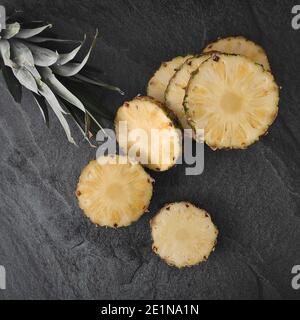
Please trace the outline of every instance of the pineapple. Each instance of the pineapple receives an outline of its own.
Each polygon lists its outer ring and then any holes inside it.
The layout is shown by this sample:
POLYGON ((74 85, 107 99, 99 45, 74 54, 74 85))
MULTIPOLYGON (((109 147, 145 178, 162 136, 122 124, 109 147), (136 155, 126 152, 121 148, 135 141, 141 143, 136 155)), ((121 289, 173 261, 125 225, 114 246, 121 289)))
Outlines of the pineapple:
POLYGON ((214 53, 212 57, 203 63, 199 68, 197 72, 192 78, 187 89, 184 105, 188 120, 191 126, 195 129, 204 129, 205 133, 205 142, 213 149, 244 149, 259 140, 260 136, 264 135, 277 116, 279 99, 279 89, 271 73, 264 70, 262 66, 253 62, 249 59, 243 56, 223 54, 218 54, 214 53))
POLYGON ((123 94, 121 90, 98 79, 98 73, 94 70, 85 68, 98 35, 98 30, 89 49, 81 62, 74 61, 85 41, 75 41, 44 37, 42 33, 53 26, 37 22, 29 24, 13 21, 11 16, 6 20, 6 29, 0 29, 0 66, 7 88, 17 103, 21 103, 22 87, 28 89, 32 94, 37 107, 41 112, 45 123, 49 126, 49 118, 48 109, 51 108, 60 122, 69 141, 75 144, 67 119, 70 114, 82 133, 85 139, 89 140, 90 134, 96 135, 97 131, 105 126, 105 119, 113 119, 109 111, 99 107, 99 100, 93 98, 100 87, 116 91, 123 94), (56 47, 58 42, 63 51, 58 53, 56 47), (71 44, 74 48, 68 51, 71 44))
POLYGON ((148 208, 152 195, 153 189, 152 185, 153 181, 140 165, 131 161, 126 156, 103 156, 89 163, 84 169, 81 174, 77 188, 76 194, 79 202, 79 205, 86 215, 95 224, 115 228, 128 226, 139 219, 148 208))
POLYGON ((230 37, 222 39, 219 39, 215 42, 210 44, 204 49, 204 53, 213 51, 217 51, 223 53, 243 55, 247 57, 253 61, 262 65, 267 71, 271 70, 267 55, 262 47, 251 41, 241 36, 236 37, 230 37))
POLYGON ((152 78, 150 80, 148 84, 147 91, 147 95, 152 97, 161 102, 165 102, 165 92, 170 80, 173 76, 179 67, 188 59, 192 57, 191 55, 183 57, 181 56, 177 57, 172 60, 167 62, 163 62, 152 78))
POLYGON ((168 264, 178 268, 189 267, 200 263, 207 260, 211 252, 214 251, 217 241, 218 231, 212 221, 210 216, 206 211, 199 209, 187 202, 169 204, 162 208, 156 216, 152 220, 150 224, 152 233, 153 243, 152 250, 158 255, 168 264))
POLYGON ((116 134, 120 147, 132 157, 139 158, 139 162, 151 169, 157 171, 166 171, 175 165, 181 154, 181 134, 180 130, 176 128, 176 122, 173 122, 174 116, 161 103, 150 97, 145 97, 139 96, 129 102, 125 102, 119 109, 116 116, 115 123, 116 134), (124 136, 121 131, 121 125, 126 124, 125 133, 128 141, 124 140, 124 136), (129 152, 134 152, 134 154, 129 154, 129 152))
POLYGON ((211 54, 205 54, 203 55, 195 56, 187 60, 178 70, 175 74, 170 81, 165 94, 165 101, 166 105, 170 110, 174 112, 180 122, 183 129, 190 129, 185 113, 183 105, 185 95, 185 91, 191 77, 194 71, 198 69, 198 68, 203 62, 209 58, 211 54))

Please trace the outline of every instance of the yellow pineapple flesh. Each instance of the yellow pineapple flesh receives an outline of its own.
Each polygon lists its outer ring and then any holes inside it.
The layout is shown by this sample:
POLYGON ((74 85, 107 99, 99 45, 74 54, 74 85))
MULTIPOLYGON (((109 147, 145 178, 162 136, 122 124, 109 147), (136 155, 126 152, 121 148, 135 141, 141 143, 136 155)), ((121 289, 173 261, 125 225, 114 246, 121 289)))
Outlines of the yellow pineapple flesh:
POLYGON ((177 70, 185 61, 191 57, 191 55, 183 57, 184 56, 179 56, 167 62, 163 62, 152 78, 150 80, 148 84, 147 91, 147 95, 152 97, 161 102, 165 102, 165 92, 170 80, 173 76, 177 70))
POLYGON ((212 51, 218 51, 221 53, 235 54, 239 55, 243 55, 247 57, 251 60, 257 63, 262 65, 267 72, 271 70, 267 55, 265 51, 262 47, 251 41, 241 36, 236 37, 231 37, 220 39, 215 42, 210 44, 205 48, 203 52, 206 53, 212 51))
POLYGON ((158 255, 168 264, 178 268, 189 267, 200 263, 207 260, 209 256, 216 246, 218 231, 212 221, 210 216, 206 211, 202 210, 187 202, 169 204, 162 208, 158 214, 151 220, 151 227, 153 242, 152 250, 158 255))
POLYGON ((133 158, 135 158, 144 165, 149 168, 156 171, 166 171, 175 165, 181 153, 181 138, 180 131, 177 129, 172 116, 164 105, 152 98, 148 97, 138 97, 130 101, 124 103, 119 109, 115 121, 115 127, 118 141, 121 148, 133 158), (121 132, 121 126, 125 123, 127 127, 126 130, 127 141, 123 140, 124 136, 121 132), (137 151, 133 154, 130 154, 130 151, 137 151))
POLYGON ((186 89, 187 86, 190 80, 191 76, 194 71, 198 69, 201 64, 210 57, 210 54, 203 54, 205 55, 195 56, 188 59, 178 70, 175 74, 170 81, 165 94, 165 101, 166 105, 170 110, 174 112, 180 122, 183 129, 189 129, 191 128, 187 121, 186 116, 183 105, 186 89))
POLYGON ((264 70, 262 66, 255 63, 243 56, 223 54, 213 54, 211 58, 204 62, 199 68, 197 72, 192 78, 187 89, 184 105, 188 120, 191 126, 195 129, 204 129, 205 141, 212 149, 243 149, 256 142, 260 137, 266 133, 269 127, 274 121, 278 113, 279 93, 279 89, 271 73, 264 70))
POLYGON ((80 207, 88 218, 95 224, 115 228, 128 226, 139 219, 148 208, 152 196, 153 188, 152 183, 153 181, 140 165, 131 161, 127 157, 114 155, 115 156, 103 156, 89 163, 83 170, 80 177, 76 192, 80 207))

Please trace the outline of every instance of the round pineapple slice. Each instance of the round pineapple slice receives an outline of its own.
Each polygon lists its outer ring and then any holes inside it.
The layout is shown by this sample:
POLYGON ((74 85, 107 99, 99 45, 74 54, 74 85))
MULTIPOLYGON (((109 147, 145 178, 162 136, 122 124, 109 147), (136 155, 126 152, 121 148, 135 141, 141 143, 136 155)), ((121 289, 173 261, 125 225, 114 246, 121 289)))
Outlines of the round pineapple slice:
POLYGON ((170 80, 173 76, 177 70, 185 61, 191 57, 193 57, 190 55, 185 57, 180 56, 175 58, 172 60, 167 62, 163 62, 152 78, 150 80, 148 84, 147 91, 147 95, 152 97, 161 102, 165 102, 165 92, 170 80))
POLYGON ((181 202, 167 205, 161 209, 159 213, 152 219, 151 224, 153 243, 152 250, 158 255, 168 264, 177 268, 188 267, 195 265, 207 260, 210 254, 214 250, 217 241, 218 231, 212 221, 210 216, 206 211, 199 209, 187 202, 181 202))
POLYGON ((128 226, 139 219, 148 208, 153 193, 152 179, 139 164, 133 162, 127 157, 114 155, 116 156, 103 156, 89 163, 83 170, 79 179, 76 193, 80 207, 88 218, 95 224, 102 226, 113 227, 115 228, 128 226))
POLYGON ((165 94, 165 101, 166 105, 170 110, 174 112, 180 122, 183 129, 189 129, 191 128, 187 121, 183 105, 185 95, 185 91, 191 77, 192 73, 196 71, 203 62, 209 58, 212 54, 205 54, 190 58, 181 66, 175 74, 170 81, 165 94))
POLYGON ((192 78, 187 89, 184 104, 185 109, 189 123, 195 129, 204 129, 204 141, 213 149, 244 149, 259 140, 260 136, 264 135, 277 116, 279 99, 279 89, 271 73, 264 70, 262 66, 253 62, 249 59, 243 56, 214 53, 211 57, 200 66, 192 78))
POLYGON ((150 97, 143 97, 139 96, 129 102, 125 102, 119 109, 115 121, 115 127, 118 141, 120 146, 130 157, 138 159, 139 162, 151 169, 157 171, 166 171, 175 165, 181 154, 181 135, 180 130, 176 128, 176 124, 174 121, 174 115, 161 103, 150 97), (123 139, 125 135, 128 139, 123 139))
POLYGON ((218 51, 223 53, 243 55, 247 57, 251 60, 257 63, 262 65, 267 71, 271 70, 267 55, 263 48, 255 43, 241 36, 236 37, 231 37, 219 39, 215 42, 210 44, 205 48, 203 52, 218 51))

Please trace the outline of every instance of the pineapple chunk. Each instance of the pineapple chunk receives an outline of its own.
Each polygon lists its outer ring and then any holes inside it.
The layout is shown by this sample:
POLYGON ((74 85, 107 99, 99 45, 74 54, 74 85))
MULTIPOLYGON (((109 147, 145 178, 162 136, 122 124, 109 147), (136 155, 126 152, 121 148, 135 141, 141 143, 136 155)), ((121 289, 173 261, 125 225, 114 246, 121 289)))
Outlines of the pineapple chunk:
POLYGON ((247 57, 251 60, 257 63, 262 65, 267 71, 271 70, 267 55, 263 48, 255 43, 241 36, 236 37, 231 37, 220 39, 215 42, 210 44, 205 48, 203 52, 217 51, 223 53, 243 55, 247 57))
POLYGON ((181 202, 167 205, 161 209, 159 213, 152 219, 151 224, 153 243, 152 249, 157 254, 168 264, 177 268, 188 267, 195 265, 207 260, 210 254, 214 250, 217 241, 218 231, 212 221, 210 216, 206 211, 199 209, 187 202, 181 202))
POLYGON ((253 62, 249 59, 243 56, 214 53, 211 58, 204 62, 199 68, 197 72, 192 78, 187 89, 184 105, 188 120, 191 126, 195 129, 204 129, 205 141, 212 149, 244 149, 257 141, 260 137, 266 133, 269 127, 274 121, 278 113, 279 93, 279 89, 271 73, 264 70, 262 66, 253 62))
POLYGON ((180 56, 175 58, 172 60, 167 62, 163 62, 152 78, 150 80, 148 84, 147 91, 147 95, 152 97, 161 102, 165 102, 165 92, 170 80, 173 76, 179 67, 188 59, 192 57, 191 55, 184 57, 180 56))
POLYGON ((144 171, 143 167, 138 164, 131 161, 126 156, 103 156, 98 158, 98 160, 91 161, 83 170, 79 179, 76 193, 80 207, 91 221, 95 224, 102 226, 113 227, 115 228, 128 226, 139 219, 148 208, 152 195, 153 189, 151 177, 144 171))
POLYGON ((187 60, 178 70, 175 74, 170 81, 165 94, 165 101, 166 105, 177 117, 183 129, 189 129, 191 128, 187 121, 183 105, 185 95, 185 91, 190 79, 193 72, 198 69, 201 64, 211 56, 211 54, 205 54, 203 55, 196 56, 187 60))
POLYGON ((139 96, 129 102, 125 102, 119 109, 115 121, 115 125, 117 137, 120 147, 132 157, 139 158, 139 162, 151 169, 157 171, 166 171, 175 165, 181 153, 181 136, 180 132, 173 121, 173 116, 170 112, 164 105, 150 97, 143 97, 139 96), (126 133, 128 138, 125 142, 121 133, 121 124, 127 124, 126 133), (136 150, 135 154, 130 154, 131 150, 136 150))

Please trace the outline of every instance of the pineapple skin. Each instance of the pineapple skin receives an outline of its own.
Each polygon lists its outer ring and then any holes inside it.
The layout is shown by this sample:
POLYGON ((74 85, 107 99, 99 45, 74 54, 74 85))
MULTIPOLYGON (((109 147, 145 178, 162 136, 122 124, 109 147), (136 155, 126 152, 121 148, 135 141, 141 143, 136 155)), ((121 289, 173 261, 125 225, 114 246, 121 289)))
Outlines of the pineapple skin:
POLYGON ((179 269, 187 268, 191 268, 201 264, 207 261, 211 253, 215 251, 218 242, 217 240, 219 233, 219 231, 215 224, 212 221, 210 214, 206 211, 198 208, 189 202, 177 202, 165 204, 165 206, 161 208, 157 214, 150 220, 150 226, 152 239, 153 245, 152 243, 152 248, 153 252, 169 266, 179 269), (158 224, 157 220, 166 210, 169 211, 174 206, 179 206, 177 205, 184 206, 187 208, 192 208, 205 215, 210 221, 214 229, 215 235, 214 244, 211 249, 209 254, 196 262, 182 264, 178 264, 173 260, 168 257, 161 256, 159 252, 159 248, 155 242, 154 232, 153 231, 157 224, 158 224))
MULTIPOLYGON (((169 120, 169 121, 175 129, 183 130, 182 129, 182 127, 177 118, 175 114, 165 106, 165 104, 159 101, 151 96, 145 96, 137 95, 133 100, 124 102, 124 104, 118 109, 117 114, 114 121, 114 125, 116 133, 117 141, 119 137, 118 134, 118 125, 119 119, 118 115, 122 108, 127 108, 129 107, 129 103, 134 102, 149 102, 155 104, 164 114, 169 120)), ((172 163, 168 166, 164 168, 161 168, 150 164, 148 165, 143 165, 146 167, 154 171, 158 172, 162 172, 166 171, 170 169, 177 164, 176 163, 176 162, 182 151, 182 149, 180 146, 180 152, 177 156, 173 163, 172 163)), ((178 135, 178 141, 180 141, 182 137, 178 135)))
MULTIPOLYGON (((221 56, 226 56, 241 57, 247 60, 255 65, 259 69, 270 76, 274 85, 277 89, 277 95, 275 111, 272 118, 270 121, 268 126, 265 131, 258 136, 250 143, 246 145, 237 147, 233 146, 228 147, 224 146, 215 145, 209 144, 205 138, 205 142, 209 147, 212 151, 220 150, 230 151, 231 150, 245 150, 247 149, 257 142, 263 137, 267 135, 269 129, 275 121, 278 115, 279 111, 279 104, 280 98, 279 87, 272 73, 264 68, 261 64, 253 62, 252 60, 247 57, 237 54, 232 54, 214 51, 212 51, 212 57, 205 61, 202 65, 206 63, 211 59, 217 58, 221 56)), ((193 131, 196 132, 197 129, 190 113, 187 100, 188 94, 188 89, 196 75, 199 73, 199 69, 192 74, 191 78, 187 87, 183 105, 187 120, 193 131)), ((249 42, 250 40, 245 39, 249 42)))
MULTIPOLYGON (((90 220, 94 224, 103 227, 118 228, 127 227, 138 220, 144 213, 148 212, 148 210, 153 193, 153 185, 154 181, 148 173, 143 169, 144 168, 132 160, 124 156, 111 155, 109 156, 104 156, 101 158, 109 158, 107 165, 99 164, 98 160, 93 160, 82 170, 75 194, 78 200, 79 206, 90 220), (89 178, 88 174, 92 174, 95 167, 109 166, 114 159, 120 160, 122 158, 126 159, 129 164, 119 164, 124 167, 128 173, 131 170, 135 177, 138 176, 138 178, 143 180, 144 187, 137 191, 143 193, 143 199, 139 199, 138 194, 131 193, 132 197, 129 196, 128 199, 136 197, 141 204, 138 209, 135 207, 136 203, 127 203, 132 211, 130 212, 130 217, 124 218, 113 209, 109 212, 96 214, 89 208, 85 205, 86 193, 85 189, 96 189, 103 185, 100 181, 96 181, 95 177, 89 178), (135 210, 131 209, 133 205, 135 210)), ((123 187, 126 188, 126 183, 124 176, 124 173, 116 180, 123 184, 123 187)), ((98 199, 106 201, 106 198, 100 195, 96 195, 98 199)), ((94 193, 87 196, 88 199, 95 198, 95 191, 94 193)), ((109 182, 106 181, 107 187, 109 186, 109 182)), ((128 183, 127 186, 130 190, 130 186, 128 183)), ((115 202, 111 198, 110 202, 115 202)), ((118 202, 118 198, 114 200, 118 202)), ((129 213, 127 209, 125 213, 129 213)))
POLYGON ((230 45, 233 42, 238 42, 246 44, 244 45, 246 46, 250 46, 253 50, 255 47, 257 51, 261 56, 260 62, 256 61, 254 61, 250 56, 244 55, 247 57, 251 60, 259 64, 263 65, 264 69, 271 72, 271 68, 267 55, 265 51, 261 46, 254 42, 248 39, 243 36, 236 36, 234 37, 220 38, 206 46, 206 47, 203 51, 203 53, 216 52, 228 54, 241 54, 238 52, 232 52, 235 50, 218 50, 218 47, 224 45, 226 46, 226 43, 230 45))
POLYGON ((162 102, 163 104, 165 101, 165 92, 170 80, 173 76, 179 67, 188 59, 192 57, 192 55, 188 55, 186 56, 178 56, 171 60, 166 62, 162 62, 160 66, 149 81, 147 87, 147 95, 154 98, 158 101, 162 102), (159 78, 163 78, 163 82, 159 80, 161 79, 159 78), (157 89, 157 87, 158 86, 161 88, 157 89))

